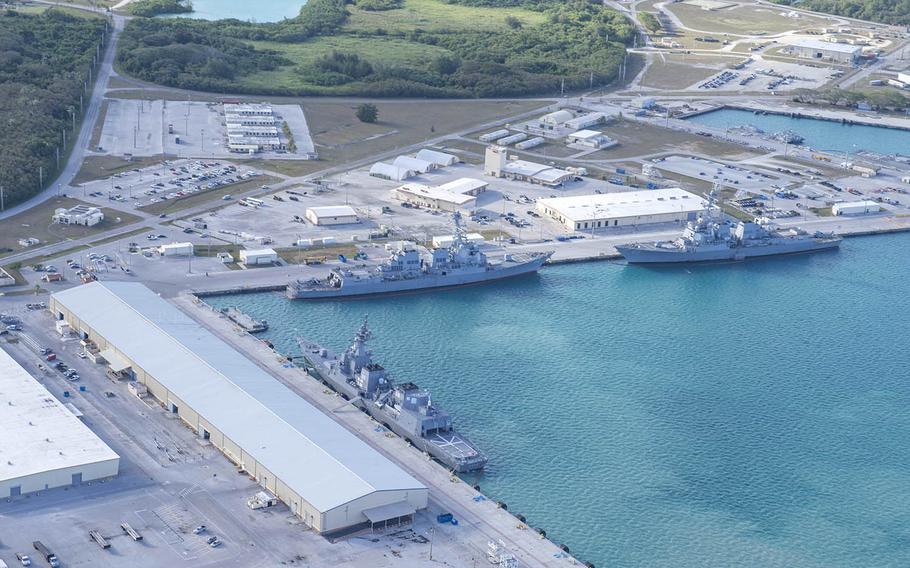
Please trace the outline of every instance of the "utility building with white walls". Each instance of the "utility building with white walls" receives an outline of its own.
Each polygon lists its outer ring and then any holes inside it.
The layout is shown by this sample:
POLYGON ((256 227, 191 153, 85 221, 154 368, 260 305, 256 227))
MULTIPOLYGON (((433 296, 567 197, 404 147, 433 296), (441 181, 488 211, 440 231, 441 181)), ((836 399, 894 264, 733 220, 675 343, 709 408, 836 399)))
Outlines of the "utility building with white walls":
POLYGON ((108 281, 79 286, 52 295, 48 305, 52 313, 103 350, 114 350, 129 366, 125 373, 146 387, 150 395, 274 495, 318 533, 341 533, 369 527, 376 522, 405 520, 427 506, 428 489, 386 457, 311 404, 196 321, 140 283, 108 281))
POLYGON ((315 225, 324 226, 359 223, 359 220, 356 211, 351 207, 347 205, 342 205, 338 206, 320 206, 308 208, 305 213, 306 218, 315 225))
POLYGON ((105 218, 101 209, 96 207, 92 207, 85 205, 78 205, 69 209, 63 208, 56 209, 51 221, 55 223, 69 225, 94 226, 101 223, 105 218))
POLYGON ((241 263, 248 265, 264 265, 276 263, 279 259, 277 252, 271 248, 264 248, 260 249, 242 249, 239 254, 241 263))
POLYGON ((703 198, 678 188, 667 188, 650 190, 538 199, 536 208, 540 214, 550 218, 563 225, 570 231, 657 223, 682 222, 695 219, 698 212, 703 210, 706 202, 703 198))
POLYGON ((69 409, 58 400, 7 353, 0 349, 0 454, 0 500, 60 487, 71 486, 90 481, 111 478, 118 475, 120 456, 95 434, 69 409))

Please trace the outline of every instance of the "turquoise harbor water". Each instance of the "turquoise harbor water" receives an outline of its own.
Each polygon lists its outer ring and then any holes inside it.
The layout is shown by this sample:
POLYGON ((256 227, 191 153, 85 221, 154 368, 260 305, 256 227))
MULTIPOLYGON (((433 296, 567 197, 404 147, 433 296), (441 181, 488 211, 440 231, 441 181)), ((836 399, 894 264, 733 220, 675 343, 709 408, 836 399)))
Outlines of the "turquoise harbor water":
POLYGON ((297 16, 301 7, 307 2, 303 0, 192 0, 194 12, 186 14, 181 14, 176 17, 186 17, 199 19, 212 20, 234 18, 244 21, 267 22, 273 22, 297 16))
POLYGON ((844 125, 839 122, 806 118, 793 118, 781 115, 757 115, 750 111, 726 108, 691 117, 689 121, 711 127, 726 129, 735 127, 754 126, 770 133, 786 130, 791 130, 798 133, 805 138, 804 145, 815 149, 837 152, 851 153, 857 150, 864 150, 881 154, 910 153, 910 131, 885 127, 862 125, 844 125))
POLYGON ((489 469, 476 480, 491 498, 501 499, 578 556, 602 567, 703 567, 810 568, 907 567, 910 556, 910 297, 907 291, 910 234, 849 239, 838 252, 723 265, 652 269, 604 262, 547 267, 536 277, 452 291, 358 301, 310 303, 288 301, 276 293, 209 299, 216 306, 235 305, 271 323, 270 337, 284 353, 300 353, 292 339, 297 331, 340 350, 346 347, 366 312, 375 331, 374 354, 399 378, 432 388, 435 400, 453 413, 459 425, 490 457, 489 469))

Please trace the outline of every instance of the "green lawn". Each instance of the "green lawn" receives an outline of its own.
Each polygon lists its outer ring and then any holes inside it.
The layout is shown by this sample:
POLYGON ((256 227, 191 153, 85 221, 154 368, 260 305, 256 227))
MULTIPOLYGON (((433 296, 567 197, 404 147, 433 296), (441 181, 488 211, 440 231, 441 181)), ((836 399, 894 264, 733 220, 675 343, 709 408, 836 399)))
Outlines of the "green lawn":
POLYGON ((494 30, 507 29, 506 17, 511 16, 518 19, 525 26, 537 25, 543 22, 545 18, 544 14, 517 7, 505 8, 475 7, 447 3, 440 0, 405 0, 403 8, 376 12, 360 10, 354 6, 349 6, 350 17, 344 29, 351 31, 363 31, 374 32, 378 27, 388 32, 397 31, 411 31, 417 29, 428 31, 464 30, 494 30))
POLYGON ((781 14, 787 12, 787 8, 783 6, 771 8, 749 5, 710 11, 687 3, 675 3, 667 6, 687 27, 719 36, 725 33, 736 34, 747 34, 762 33, 771 34, 825 25, 826 20, 803 14, 798 18, 789 18, 781 14))
MULTIPOLYGON (((301 43, 252 42, 258 49, 269 49, 277 51, 292 61, 298 66, 311 64, 321 56, 337 51, 356 54, 371 63, 396 64, 427 64, 439 55, 450 54, 448 50, 442 48, 408 41, 404 39, 380 36, 364 37, 342 35, 329 37, 323 36, 301 43)), ((244 77, 240 80, 242 84, 253 86, 265 84, 281 87, 300 87, 303 81, 292 66, 285 66, 272 71, 264 71, 244 77)))

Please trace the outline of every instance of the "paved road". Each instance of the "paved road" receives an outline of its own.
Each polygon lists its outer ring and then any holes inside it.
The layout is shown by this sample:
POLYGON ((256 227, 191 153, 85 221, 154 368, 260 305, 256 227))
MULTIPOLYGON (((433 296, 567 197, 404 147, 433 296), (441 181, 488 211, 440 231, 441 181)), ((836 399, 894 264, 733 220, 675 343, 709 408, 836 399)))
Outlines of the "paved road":
MULTIPOLYGON (((26 201, 8 209, 0 214, 1 220, 25 211, 50 199, 56 195, 60 187, 67 188, 81 167, 90 143, 94 126, 100 114, 101 103, 104 97, 105 87, 112 73, 113 61, 120 32, 122 31, 126 18, 118 15, 113 15, 113 32, 107 43, 106 49, 101 63, 96 70, 94 86, 81 125, 78 137, 72 151, 59 175, 45 190, 26 201)), ((108 13, 104 10, 77 5, 53 3, 74 8, 101 13, 108 13)))

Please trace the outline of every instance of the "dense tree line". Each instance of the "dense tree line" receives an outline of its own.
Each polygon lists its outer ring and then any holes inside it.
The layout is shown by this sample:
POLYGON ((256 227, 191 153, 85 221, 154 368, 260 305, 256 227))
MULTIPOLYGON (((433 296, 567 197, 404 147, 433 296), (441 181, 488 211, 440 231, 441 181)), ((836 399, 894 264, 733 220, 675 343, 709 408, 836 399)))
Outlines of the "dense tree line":
MULTIPOLYGON (((335 95, 449 97, 513 96, 578 89, 605 84, 615 78, 624 55, 624 44, 630 43, 636 29, 626 18, 595 0, 522 0, 522 7, 545 13, 545 22, 530 27, 514 22, 502 30, 385 31, 346 31, 343 26, 347 15, 344 0, 310 0, 297 18, 270 24, 252 24, 231 20, 218 22, 159 20, 139 20, 130 23, 121 38, 118 60, 124 70, 142 79, 172 86, 214 91, 288 95, 335 95), (351 35, 383 41, 392 38, 445 49, 450 55, 416 58, 406 64, 388 62, 362 54, 335 52, 294 68, 300 86, 292 88, 258 85, 254 87, 240 87, 237 80, 248 74, 294 64, 275 53, 256 49, 242 40, 251 39, 300 43, 317 35, 351 35)), ((500 5, 514 0, 482 0, 500 5)), ((460 3, 471 3, 476 0, 456 0, 460 3)))
POLYGON ((11 10, 0 13, 0 151, 0 184, 4 189, 7 207, 30 197, 42 189, 38 171, 43 169, 44 185, 56 174, 56 151, 60 148, 62 165, 67 150, 61 147, 64 128, 72 136, 72 120, 75 113, 78 127, 79 100, 92 60, 105 26, 105 21, 97 18, 79 18, 51 9, 40 15, 30 15, 11 10))
POLYGON ((772 0, 777 3, 836 15, 889 24, 904 25, 910 25, 910 0, 772 0))
POLYGON ((148 17, 165 14, 173 14, 188 13, 194 11, 191 2, 184 0, 136 0, 126 6, 126 10, 132 15, 148 17))

